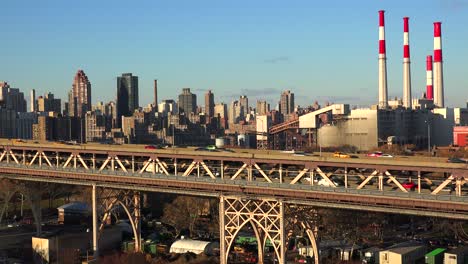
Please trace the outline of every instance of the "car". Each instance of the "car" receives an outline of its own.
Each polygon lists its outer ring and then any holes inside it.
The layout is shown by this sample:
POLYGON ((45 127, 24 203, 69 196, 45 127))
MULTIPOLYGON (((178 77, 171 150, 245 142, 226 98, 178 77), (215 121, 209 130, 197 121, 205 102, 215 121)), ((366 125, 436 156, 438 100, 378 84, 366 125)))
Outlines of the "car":
POLYGON ((459 158, 450 158, 446 161, 449 163, 468 163, 468 160, 466 160, 459 158))
POLYGON ((153 145, 147 145, 146 144, 145 149, 153 150, 157 149, 157 147, 153 145))
POLYGON ((367 156, 370 157, 379 157, 383 155, 383 153, 379 151, 374 151, 376 152, 368 153, 367 156))
POLYGON ((205 147, 205 149, 210 150, 216 150, 217 149, 215 145, 209 145, 205 147))
POLYGON ((405 182, 401 184, 405 189, 414 190, 419 186, 413 182, 405 182))
POLYGON ((379 156, 377 157, 386 158, 393 158, 393 156, 389 154, 382 154, 379 156))
POLYGON ((333 157, 342 158, 350 158, 350 155, 342 152, 335 152, 333 155, 333 157))

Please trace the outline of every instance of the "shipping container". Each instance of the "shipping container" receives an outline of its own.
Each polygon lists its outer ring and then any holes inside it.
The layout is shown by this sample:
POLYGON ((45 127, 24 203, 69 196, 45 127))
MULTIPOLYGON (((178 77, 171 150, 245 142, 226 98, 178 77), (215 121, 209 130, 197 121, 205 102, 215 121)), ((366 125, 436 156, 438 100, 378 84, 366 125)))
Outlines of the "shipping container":
POLYGON ((425 255, 425 264, 443 264, 444 262, 444 252, 447 250, 443 248, 437 248, 430 252, 425 255))

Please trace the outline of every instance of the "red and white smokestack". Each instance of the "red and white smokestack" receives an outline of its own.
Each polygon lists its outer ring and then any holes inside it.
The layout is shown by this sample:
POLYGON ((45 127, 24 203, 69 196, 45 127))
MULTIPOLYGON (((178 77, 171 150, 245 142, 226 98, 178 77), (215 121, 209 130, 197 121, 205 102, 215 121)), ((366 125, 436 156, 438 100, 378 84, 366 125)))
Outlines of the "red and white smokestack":
POLYGON ((386 54, 385 33, 384 10, 380 10, 379 13, 379 108, 387 108, 388 104, 387 79, 386 58, 386 54))
POLYGON ((442 55, 441 26, 441 22, 434 22, 434 65, 433 63, 434 69, 434 105, 437 107, 444 107, 444 101, 443 72, 442 55))
POLYGON ((403 105, 405 108, 412 109, 411 83, 410 60, 409 34, 409 18, 404 16, 403 20, 404 24, 403 47, 404 45, 403 54, 403 105))
POLYGON ((428 55, 427 57, 426 64, 426 98, 430 100, 432 100, 434 99, 433 94, 433 68, 432 55, 428 55))

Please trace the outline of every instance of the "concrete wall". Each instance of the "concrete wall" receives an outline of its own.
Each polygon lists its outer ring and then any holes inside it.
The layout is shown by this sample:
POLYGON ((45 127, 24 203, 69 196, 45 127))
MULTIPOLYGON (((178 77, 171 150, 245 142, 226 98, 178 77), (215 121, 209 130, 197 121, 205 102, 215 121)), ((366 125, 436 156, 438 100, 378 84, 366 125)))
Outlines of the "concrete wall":
POLYGON ((349 115, 335 121, 333 124, 324 126, 318 129, 318 142, 322 147, 326 147, 346 145, 352 145, 357 147, 362 150, 368 150, 377 147, 378 138, 377 135, 378 132, 377 127, 377 110, 367 109, 359 109, 355 110, 352 110, 349 115))

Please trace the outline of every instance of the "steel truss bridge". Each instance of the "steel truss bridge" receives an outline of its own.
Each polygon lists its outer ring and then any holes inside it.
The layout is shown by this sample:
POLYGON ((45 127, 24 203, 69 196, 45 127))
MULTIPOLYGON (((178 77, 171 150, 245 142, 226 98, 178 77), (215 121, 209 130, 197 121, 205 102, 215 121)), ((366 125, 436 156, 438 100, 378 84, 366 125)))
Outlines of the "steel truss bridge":
POLYGON ((345 159, 299 155, 275 151, 261 151, 243 150, 210 152, 184 148, 149 150, 140 145, 110 145, 88 144, 75 146, 52 143, 15 143, 0 139, 0 176, 25 181, 48 182, 92 186, 93 206, 93 247, 97 253, 99 235, 105 224, 116 208, 122 209, 128 216, 134 232, 136 250, 140 250, 140 191, 166 192, 219 198, 220 212, 220 251, 222 263, 227 263, 236 235, 246 225, 252 226, 259 244, 258 253, 260 264, 264 255, 263 250, 267 239, 272 243, 277 261, 285 263, 286 242, 291 230, 298 229, 307 234, 311 242, 318 263, 317 231, 314 219, 317 207, 350 209, 368 211, 439 217, 462 220, 468 220, 468 166, 464 164, 450 164, 436 158, 419 159, 415 158, 398 158, 392 159, 374 158, 345 159))

